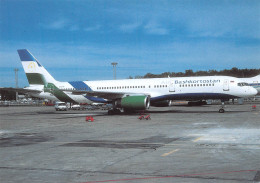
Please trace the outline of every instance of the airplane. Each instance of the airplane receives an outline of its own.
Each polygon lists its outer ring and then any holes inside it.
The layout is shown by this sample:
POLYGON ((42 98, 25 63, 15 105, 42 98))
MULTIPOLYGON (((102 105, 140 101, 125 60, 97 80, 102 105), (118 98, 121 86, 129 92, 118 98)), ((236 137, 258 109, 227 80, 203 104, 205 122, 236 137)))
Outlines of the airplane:
POLYGON ((260 95, 260 74, 254 77, 248 78, 240 78, 241 80, 247 83, 251 86, 255 88, 257 91, 258 92, 257 95, 260 95))
MULTIPOLYGON (((219 99, 223 102, 235 98, 246 98, 256 96, 257 91, 242 80, 238 78, 227 76, 211 76, 162 78, 140 79, 107 80, 93 81, 81 81, 61 82, 54 79, 32 54, 26 49, 17 50, 29 83, 29 87, 24 88, 25 91, 29 92, 31 91, 30 95, 41 98, 45 98, 56 101, 57 100, 65 102, 80 103, 110 103, 113 105, 113 109, 108 111, 108 114, 117 114, 121 113, 121 108, 126 113, 138 110, 144 110, 149 109, 150 106, 169 106, 172 100, 185 100, 194 101, 212 99, 219 99)), ((223 107, 218 110, 223 114, 224 110, 223 107)))

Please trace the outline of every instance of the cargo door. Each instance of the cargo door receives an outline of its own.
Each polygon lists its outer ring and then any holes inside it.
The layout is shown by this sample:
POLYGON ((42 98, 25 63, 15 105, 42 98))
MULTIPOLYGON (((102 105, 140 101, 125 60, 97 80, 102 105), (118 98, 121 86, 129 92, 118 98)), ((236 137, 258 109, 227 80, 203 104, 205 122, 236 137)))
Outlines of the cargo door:
POLYGON ((171 92, 175 92, 175 84, 174 80, 172 80, 170 81, 169 90, 171 92))
POLYGON ((224 79, 223 87, 223 91, 229 91, 229 80, 228 79, 224 79))

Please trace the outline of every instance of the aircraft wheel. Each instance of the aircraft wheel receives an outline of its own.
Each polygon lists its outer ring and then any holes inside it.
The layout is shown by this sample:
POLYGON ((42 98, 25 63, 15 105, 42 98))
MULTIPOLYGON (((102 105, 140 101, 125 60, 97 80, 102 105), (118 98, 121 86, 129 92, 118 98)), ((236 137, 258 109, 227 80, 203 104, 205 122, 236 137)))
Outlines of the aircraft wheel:
POLYGON ((222 107, 220 110, 219 108, 219 113, 224 113, 225 111, 222 107))
POLYGON ((133 110, 124 108, 124 113, 127 114, 131 114, 135 111, 133 110))
POLYGON ((114 111, 112 110, 108 110, 108 115, 114 115, 114 111))
POLYGON ((119 114, 122 112, 118 109, 113 109, 115 110, 110 110, 108 111, 108 115, 112 115, 119 114))
POLYGON ((115 109, 114 113, 116 114, 120 114, 122 112, 118 109, 115 109))

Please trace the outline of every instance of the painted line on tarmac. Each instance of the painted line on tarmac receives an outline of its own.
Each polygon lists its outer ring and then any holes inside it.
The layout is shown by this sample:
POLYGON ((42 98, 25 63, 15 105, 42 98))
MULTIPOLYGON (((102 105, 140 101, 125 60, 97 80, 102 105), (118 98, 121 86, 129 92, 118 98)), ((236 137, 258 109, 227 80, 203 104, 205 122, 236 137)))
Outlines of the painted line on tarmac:
POLYGON ((169 155, 180 150, 181 149, 176 149, 174 150, 173 150, 167 153, 162 154, 161 156, 164 157, 169 155))
POLYGON ((197 142, 197 141, 201 140, 202 137, 203 136, 199 137, 193 140, 193 142, 197 142))
POLYGON ((188 177, 201 178, 199 177, 194 177, 197 176, 214 175, 219 174, 229 174, 233 173, 250 172, 258 172, 258 170, 240 170, 238 171, 221 172, 207 173, 190 174, 179 175, 167 176, 150 177, 133 178, 122 179, 108 180, 99 181, 95 181, 81 182, 84 183, 99 183, 114 182, 131 181, 137 180, 141 180, 158 179, 173 178, 184 177, 182 178, 188 177))

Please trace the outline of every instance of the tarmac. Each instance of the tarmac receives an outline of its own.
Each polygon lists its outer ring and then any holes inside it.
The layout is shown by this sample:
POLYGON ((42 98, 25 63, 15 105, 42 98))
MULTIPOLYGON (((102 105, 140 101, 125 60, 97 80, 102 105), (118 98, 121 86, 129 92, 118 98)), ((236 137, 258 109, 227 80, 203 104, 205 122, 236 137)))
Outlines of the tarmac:
POLYGON ((142 183, 197 182, 204 183, 209 182, 213 183, 232 182, 260 182, 260 104, 256 104, 256 109, 251 108, 253 104, 248 103, 243 105, 228 105, 225 113, 218 113, 219 105, 196 106, 192 107, 184 106, 176 106, 156 108, 152 107, 145 115, 150 114, 151 120, 138 120, 139 114, 123 115, 114 115, 108 116, 106 111, 99 110, 89 111, 55 111, 54 107, 0 107, 0 182, 7 183, 20 182, 34 182, 38 183, 53 182, 62 183, 66 182, 87 183, 107 182, 126 183, 142 183), (86 116, 93 116, 95 122, 86 122, 86 116))

